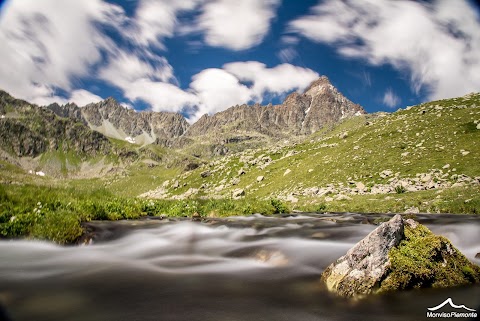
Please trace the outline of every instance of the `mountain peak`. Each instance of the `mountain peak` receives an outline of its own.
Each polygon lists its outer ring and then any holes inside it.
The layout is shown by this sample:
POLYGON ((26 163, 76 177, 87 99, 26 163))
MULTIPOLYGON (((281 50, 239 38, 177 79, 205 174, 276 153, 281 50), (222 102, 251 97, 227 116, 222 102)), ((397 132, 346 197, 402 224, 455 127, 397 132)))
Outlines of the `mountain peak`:
POLYGON ((307 94, 316 88, 322 88, 326 86, 332 86, 327 76, 321 76, 316 80, 311 83, 304 92, 304 94, 307 94))
POLYGON ((103 101, 101 102, 101 106, 112 106, 117 107, 122 105, 116 100, 116 99, 112 97, 108 97, 103 101))

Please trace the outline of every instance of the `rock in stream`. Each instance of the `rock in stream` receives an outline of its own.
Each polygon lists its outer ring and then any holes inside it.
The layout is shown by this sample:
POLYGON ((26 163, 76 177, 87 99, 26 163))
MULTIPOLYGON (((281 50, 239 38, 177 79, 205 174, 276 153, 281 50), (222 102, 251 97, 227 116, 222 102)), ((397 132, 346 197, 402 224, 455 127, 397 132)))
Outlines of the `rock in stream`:
POLYGON ((472 263, 444 237, 435 235, 426 227, 411 219, 404 220, 400 215, 396 215, 389 221, 382 224, 354 246, 343 256, 326 268, 321 278, 328 290, 344 297, 360 297, 371 293, 375 293, 416 288, 443 287, 450 287, 470 284, 480 282, 480 267, 472 263))

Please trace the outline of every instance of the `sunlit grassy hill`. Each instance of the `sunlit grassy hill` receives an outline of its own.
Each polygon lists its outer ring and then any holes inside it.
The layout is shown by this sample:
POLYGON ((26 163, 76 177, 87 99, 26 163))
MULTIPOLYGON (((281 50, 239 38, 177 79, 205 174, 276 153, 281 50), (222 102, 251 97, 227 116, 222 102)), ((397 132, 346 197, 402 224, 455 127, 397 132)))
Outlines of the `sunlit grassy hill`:
POLYGON ((187 198, 238 198, 242 197, 277 198, 294 203, 324 204, 332 209, 353 210, 360 199, 366 210, 375 210, 376 205, 365 205, 365 203, 379 204, 377 200, 410 197, 414 194, 421 198, 425 195, 427 206, 422 202, 393 208, 401 211, 403 207, 420 206, 423 210, 442 211, 448 208, 448 201, 438 195, 444 191, 456 190, 466 195, 453 197, 466 202, 464 211, 469 212, 479 210, 480 156, 480 94, 473 94, 463 97, 432 102, 399 110, 390 114, 385 113, 357 116, 314 134, 303 143, 290 145, 284 142, 276 146, 267 146, 261 149, 249 150, 212 160, 196 169, 180 173, 173 177, 165 177, 157 189, 144 194, 145 197, 182 199, 187 198))

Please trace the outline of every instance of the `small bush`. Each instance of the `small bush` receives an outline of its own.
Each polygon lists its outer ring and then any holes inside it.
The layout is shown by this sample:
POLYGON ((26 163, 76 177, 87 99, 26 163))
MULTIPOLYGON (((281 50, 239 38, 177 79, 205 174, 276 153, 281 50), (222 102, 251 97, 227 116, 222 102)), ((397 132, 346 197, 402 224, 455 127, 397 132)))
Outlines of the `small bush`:
POLYGON ((401 185, 397 185, 396 187, 395 185, 395 192, 398 194, 402 194, 406 192, 406 191, 405 187, 401 185))
POLYGON ((274 214, 278 214, 290 212, 287 206, 284 203, 277 199, 272 198, 271 200, 270 198, 270 204, 273 206, 274 210, 274 214))
POLYGON ((327 207, 328 206, 324 203, 321 204, 317 206, 319 207, 316 208, 316 212, 325 212, 325 211, 327 207))

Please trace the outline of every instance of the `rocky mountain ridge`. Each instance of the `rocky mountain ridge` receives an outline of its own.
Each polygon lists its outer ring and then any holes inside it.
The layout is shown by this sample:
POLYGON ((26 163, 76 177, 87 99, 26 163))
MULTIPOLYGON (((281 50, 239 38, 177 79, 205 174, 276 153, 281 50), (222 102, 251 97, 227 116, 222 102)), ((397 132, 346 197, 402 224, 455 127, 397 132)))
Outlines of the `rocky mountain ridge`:
POLYGON ((362 107, 353 103, 340 93, 329 81, 327 77, 323 76, 311 84, 303 94, 295 92, 289 95, 282 104, 263 106, 259 104, 235 106, 213 115, 205 115, 193 124, 189 125, 185 118, 179 113, 145 111, 139 112, 124 107, 111 97, 98 103, 93 103, 80 108, 74 104, 61 105, 53 104, 47 107, 61 117, 69 117, 82 122, 92 129, 110 137, 123 140, 141 145, 156 143, 165 146, 180 148, 198 141, 222 144, 240 141, 258 136, 266 138, 288 138, 293 135, 309 135, 326 125, 335 123, 342 119, 366 113, 362 107))
POLYGON ((188 127, 188 123, 183 116, 177 113, 167 112, 149 112, 151 111, 137 112, 123 106, 111 97, 98 103, 92 103, 80 108, 74 104, 69 104, 62 106, 55 103, 46 107, 60 116, 72 118, 82 122, 87 125, 92 129, 110 137, 142 145, 154 143, 166 144, 173 139, 182 135, 188 127))
POLYGON ((54 113, 48 109, 32 105, 27 102, 20 100, 14 98, 5 92, 0 92, 0 112, 2 115, 0 121, 0 137, 1 142, 0 147, 6 151, 12 153, 18 157, 36 157, 45 152, 54 150, 73 151, 80 155, 89 156, 94 156, 98 154, 108 154, 111 149, 111 144, 105 136, 98 132, 94 131, 70 118, 59 117, 54 113))
POLYGON ((317 131, 326 125, 333 124, 343 119, 367 113, 361 106, 350 101, 337 90, 330 82, 327 77, 323 76, 311 84, 303 94, 295 92, 288 95, 282 104, 264 106, 257 104, 250 106, 246 105, 236 106, 210 116, 206 114, 189 127, 185 135, 189 137, 212 136, 225 138, 225 133, 232 135, 238 134, 263 135, 276 138, 287 138, 293 135, 308 135, 317 131))

